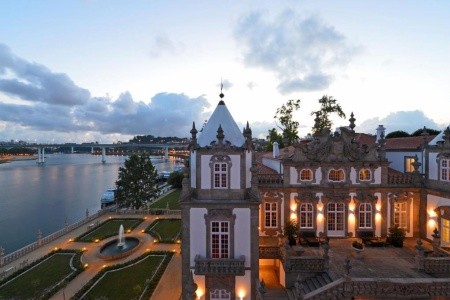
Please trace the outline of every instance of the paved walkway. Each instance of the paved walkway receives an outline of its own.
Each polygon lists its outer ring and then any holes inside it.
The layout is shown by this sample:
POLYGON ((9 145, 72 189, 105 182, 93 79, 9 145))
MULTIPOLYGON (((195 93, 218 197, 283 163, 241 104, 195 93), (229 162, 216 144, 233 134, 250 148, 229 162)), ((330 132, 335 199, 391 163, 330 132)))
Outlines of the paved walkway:
MULTIPOLYGON (((181 287, 179 283, 181 282, 181 264, 180 245, 176 244, 165 244, 153 243, 153 238, 148 234, 141 232, 157 218, 174 218, 174 215, 164 215, 156 216, 152 215, 147 217, 141 224, 132 231, 131 235, 137 237, 141 240, 141 244, 137 250, 129 256, 125 258, 112 261, 103 260, 98 255, 99 248, 108 241, 117 238, 117 236, 103 240, 98 243, 82 243, 69 241, 72 239, 88 231, 87 225, 82 226, 70 232, 56 240, 43 246, 15 261, 0 268, 0 272, 11 268, 20 269, 22 264, 26 261, 30 263, 40 258, 56 248, 69 249, 80 249, 87 248, 81 259, 83 264, 88 264, 88 268, 81 273, 66 286, 50 299, 54 300, 69 299, 79 290, 105 266, 115 264, 122 263, 133 259, 143 254, 143 252, 150 250, 155 251, 172 251, 176 252, 168 266, 155 291, 151 299, 179 299, 181 292, 181 287)), ((98 218, 92 221, 102 223, 110 218, 129 218, 144 217, 141 215, 130 215, 110 214, 98 218)))

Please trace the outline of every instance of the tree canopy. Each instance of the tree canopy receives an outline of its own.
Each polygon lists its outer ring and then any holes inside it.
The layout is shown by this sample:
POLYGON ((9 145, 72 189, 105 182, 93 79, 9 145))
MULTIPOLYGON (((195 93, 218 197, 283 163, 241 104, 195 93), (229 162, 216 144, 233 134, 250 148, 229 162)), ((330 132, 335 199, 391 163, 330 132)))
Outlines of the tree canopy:
POLYGON ((278 133, 279 132, 275 129, 277 128, 273 128, 269 130, 269 133, 266 138, 269 142, 267 145, 265 150, 268 151, 273 151, 273 143, 276 142, 278 143, 280 148, 283 148, 284 146, 283 142, 283 138, 282 134, 278 133))
POLYGON ((318 100, 321 106, 319 110, 311 112, 311 115, 318 117, 318 122, 314 124, 312 130, 313 134, 318 133, 325 129, 329 129, 330 130, 333 124, 329 116, 330 114, 335 113, 341 118, 345 118, 346 116, 341 107, 337 102, 338 101, 331 96, 324 95, 321 99, 318 100))
POLYGON ((404 131, 398 130, 399 131, 395 131, 388 133, 385 137, 386 139, 393 138, 405 137, 409 137, 410 135, 410 134, 404 131))
MULTIPOLYGON (((278 108, 274 116, 274 118, 278 120, 279 125, 277 125, 282 131, 281 137, 282 135, 283 146, 288 146, 294 143, 298 138, 298 132, 299 122, 293 120, 293 113, 299 109, 301 100, 297 99, 298 100, 289 100, 284 104, 278 108)), ((279 138, 275 136, 276 129, 269 130, 269 137, 273 137, 277 139, 279 138)), ((270 140, 271 144, 276 140, 270 140)))
MULTIPOLYGON (((436 135, 440 133, 440 131, 438 130, 433 129, 425 128, 426 133, 428 133, 430 135, 436 135)), ((423 133, 423 128, 420 128, 418 129, 411 134, 411 136, 421 136, 423 133)))
POLYGON ((175 188, 180 188, 182 187, 182 183, 184 176, 182 172, 178 171, 173 171, 175 172, 170 173, 167 183, 171 185, 175 188))
POLYGON ((116 196, 117 201, 120 206, 131 207, 138 209, 152 200, 152 198, 156 197, 158 193, 157 180, 157 172, 148 155, 144 154, 143 155, 133 154, 124 162, 124 166, 119 168, 118 180, 116 182, 117 191, 116 196))

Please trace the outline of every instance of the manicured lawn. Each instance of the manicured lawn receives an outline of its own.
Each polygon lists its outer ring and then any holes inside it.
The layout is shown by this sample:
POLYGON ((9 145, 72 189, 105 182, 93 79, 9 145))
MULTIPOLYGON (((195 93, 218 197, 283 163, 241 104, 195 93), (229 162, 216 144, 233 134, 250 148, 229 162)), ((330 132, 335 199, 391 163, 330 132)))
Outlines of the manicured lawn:
POLYGON ((169 209, 174 210, 178 210, 180 209, 179 200, 181 189, 178 189, 174 191, 161 198, 161 199, 156 202, 151 204, 149 208, 163 209, 167 209, 167 202, 169 205, 169 209))
POLYGON ((0 288, 0 299, 23 299, 38 298, 43 294, 45 290, 51 288, 75 271, 70 268, 70 261, 75 255, 75 253, 65 254, 58 253, 51 256, 22 274, 17 276, 13 280, 8 282, 0 288))
POLYGON ((180 234, 181 226, 181 219, 159 219, 150 224, 145 231, 150 234, 154 237, 158 239, 158 242, 165 243, 176 243, 178 238, 180 234))
POLYGON ((132 219, 112 219, 108 220, 85 234, 76 238, 75 241, 80 242, 95 242, 97 239, 100 240, 116 235, 118 235, 120 225, 123 225, 125 233, 129 230, 132 230, 140 224, 144 219, 132 219))
MULTIPOLYGON (((99 299, 103 297, 110 300, 121 300, 138 299, 144 293, 145 299, 149 299, 152 293, 172 256, 172 253, 148 253, 145 257, 141 258, 135 263, 118 269, 121 266, 116 266, 111 270, 107 272, 102 272, 106 275, 99 274, 99 279, 95 285, 86 295, 83 299, 99 299), (147 285, 147 290, 144 292, 147 285)), ((95 283, 95 280, 82 289, 86 290, 95 283)), ((78 299, 83 295, 78 292, 74 299, 78 299)))

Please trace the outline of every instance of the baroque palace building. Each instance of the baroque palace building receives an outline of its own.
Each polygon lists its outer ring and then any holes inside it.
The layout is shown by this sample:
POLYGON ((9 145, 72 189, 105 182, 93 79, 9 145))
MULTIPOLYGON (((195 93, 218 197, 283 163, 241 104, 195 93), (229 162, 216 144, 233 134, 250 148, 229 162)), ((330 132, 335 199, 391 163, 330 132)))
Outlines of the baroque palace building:
POLYGON ((180 202, 182 209, 182 299, 263 299, 259 271, 262 266, 274 268, 281 285, 290 290, 295 299, 300 298, 301 280, 327 271, 329 238, 341 238, 360 237, 376 241, 385 240, 392 226, 397 225, 406 231, 406 236, 430 240, 438 238, 440 248, 450 247, 450 128, 446 129, 436 136, 423 135, 416 137, 385 139, 383 126, 377 127, 375 135, 356 133, 353 113, 348 126, 339 128, 335 133, 325 130, 284 149, 275 144, 273 152, 254 152, 252 133, 248 124, 241 132, 222 99, 200 133, 193 124, 188 167, 185 174, 180 202), (294 221, 298 241, 321 245, 324 254, 313 261, 301 262, 281 240, 287 220, 294 221))

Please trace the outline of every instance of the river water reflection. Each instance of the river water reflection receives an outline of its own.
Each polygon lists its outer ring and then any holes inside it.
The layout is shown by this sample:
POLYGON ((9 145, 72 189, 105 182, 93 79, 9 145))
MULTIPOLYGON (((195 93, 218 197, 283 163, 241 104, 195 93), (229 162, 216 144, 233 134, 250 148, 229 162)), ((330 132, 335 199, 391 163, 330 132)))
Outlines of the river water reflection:
MULTIPOLYGON (((107 156, 105 164, 101 163, 101 157, 88 154, 47 154, 45 166, 38 166, 35 160, 13 162, 0 165, 0 246, 5 249, 5 254, 12 252, 35 241, 39 229, 44 237, 64 227, 65 222, 70 224, 86 216, 86 209, 91 213, 97 212, 100 208, 100 199, 103 193, 107 188, 114 187, 118 176, 118 171, 126 159, 126 156, 107 156)), ((172 159, 167 162, 154 161, 158 172, 172 171, 179 163, 172 159)))

